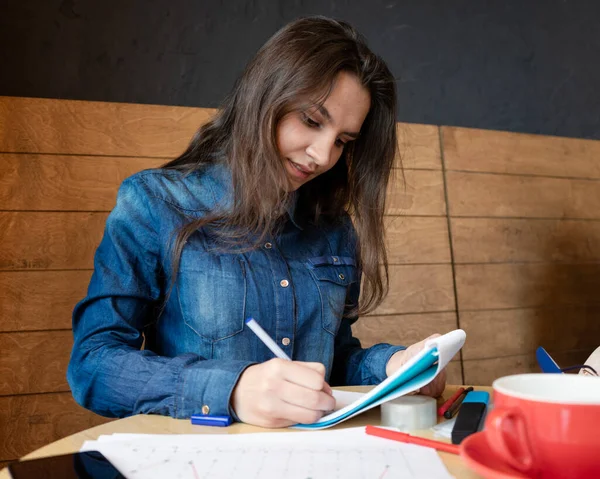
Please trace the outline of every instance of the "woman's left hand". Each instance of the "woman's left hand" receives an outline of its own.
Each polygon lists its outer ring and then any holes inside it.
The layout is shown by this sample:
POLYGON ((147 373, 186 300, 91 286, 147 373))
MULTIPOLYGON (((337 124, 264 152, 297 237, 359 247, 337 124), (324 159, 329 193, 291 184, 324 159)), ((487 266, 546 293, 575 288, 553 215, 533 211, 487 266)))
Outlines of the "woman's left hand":
MULTIPOLYGON (((389 360, 386 366, 386 371, 387 377, 391 375, 411 358, 413 357, 423 349, 427 341, 440 336, 439 334, 435 334, 423 340, 410 346, 406 349, 395 353, 389 360)), ((446 372, 444 368, 429 384, 414 392, 419 394, 434 397, 440 397, 444 390, 446 383, 446 372)))

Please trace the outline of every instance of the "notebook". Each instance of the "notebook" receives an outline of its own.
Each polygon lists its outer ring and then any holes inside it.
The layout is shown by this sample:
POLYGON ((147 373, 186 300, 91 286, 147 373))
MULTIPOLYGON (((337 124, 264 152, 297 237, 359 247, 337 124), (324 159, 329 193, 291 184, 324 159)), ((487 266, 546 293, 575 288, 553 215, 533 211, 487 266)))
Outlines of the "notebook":
POLYGON ((423 350, 412 358, 391 376, 367 393, 359 397, 349 404, 323 417, 317 422, 310 424, 299 424, 292 427, 299 429, 315 430, 328 428, 345 421, 361 413, 384 403, 415 391, 432 381, 459 351, 464 344, 467 335, 463 330, 459 329, 428 341, 423 350))

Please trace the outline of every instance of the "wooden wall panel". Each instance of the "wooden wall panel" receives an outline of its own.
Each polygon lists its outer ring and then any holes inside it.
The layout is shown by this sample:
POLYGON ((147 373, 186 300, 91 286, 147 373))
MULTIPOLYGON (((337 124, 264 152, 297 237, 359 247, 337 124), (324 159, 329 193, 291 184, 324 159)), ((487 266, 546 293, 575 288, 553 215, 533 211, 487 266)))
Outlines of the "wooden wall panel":
POLYGON ((455 305, 451 265, 394 265, 389 268, 390 280, 390 292, 382 304, 374 311, 373 315, 399 314, 429 312, 454 311, 455 305))
POLYGON ((444 216, 446 212, 442 171, 414 170, 395 170, 394 176, 390 182, 387 195, 387 207, 386 214, 395 215, 444 216))
POLYGON ((488 384, 496 377, 517 372, 539 371, 533 353, 540 344, 569 363, 590 353, 600 342, 600 301, 597 293, 600 287, 600 182, 600 165, 597 161, 600 142, 444 127, 441 136, 445 164, 459 321, 467 333, 467 341, 463 350, 465 382, 488 384))
POLYGON ((463 377, 462 362, 459 360, 452 360, 446 367, 446 384, 451 385, 461 385, 466 383, 463 381, 463 377))
POLYGON ((600 219, 600 182, 591 180, 515 176, 509 175, 455 172, 447 171, 446 177, 451 216, 486 217, 552 218, 563 219, 600 219))
POLYGON ((359 338, 363 347, 369 347, 375 344, 383 342, 407 346, 422 340, 434 333, 444 334, 457 328, 457 321, 456 312, 444 312, 442 313, 431 313, 376 316, 366 316, 359 319, 352 327, 355 336, 359 338))
POLYGON ((34 155, 23 154, 0 154, 0 206, 1 210, 92 211, 110 211, 114 206, 118 187, 125 178, 144 169, 158 167, 166 162, 162 159, 89 156, 34 155))
POLYGON ((93 256, 103 234, 107 213, 77 212, 0 212, 0 241, 4 247, 0 250, 0 270, 80 269, 93 268, 93 256))
POLYGON ((461 326, 467 333, 468 339, 463 349, 463 356, 465 360, 529 354, 534 353, 538 346, 542 346, 548 350, 557 351, 582 350, 594 350, 600 343, 600 306, 574 306, 570 307, 553 307, 484 311, 460 311, 461 326), (493 330, 493 341, 489 335, 493 330))
POLYGON ((444 147, 444 161, 447 169, 455 170, 523 174, 600 179, 600 141, 587 140, 505 132, 451 127, 441 127, 444 147))
POLYGON ((390 264, 441 263, 450 263, 451 259, 447 221, 445 217, 421 217, 399 216, 385 216, 386 239, 388 247, 388 260, 390 264))
POLYGON ((71 315, 74 305, 85 296, 91 275, 91 270, 80 270, 78 271, 20 271, 0 272, 0 332, 67 329, 71 329, 71 315))
MULTIPOLYGON (((527 373, 537 373, 541 372, 538 366, 535 358, 535 354, 527 354, 525 355, 499 357, 487 359, 467 360, 463 360, 463 366, 466 384, 485 385, 491 385, 496 378, 509 375, 527 373)), ((583 350, 579 351, 571 351, 563 352, 549 351, 558 364, 564 367, 572 365, 581 364, 591 354, 593 350, 583 350)))
POLYGON ((45 153, 172 158, 184 151, 196 130, 214 114, 214 109, 116 103, 9 97, 0 97, 0 152, 45 153))
POLYGON ((596 262, 600 260, 600 222, 579 220, 544 220, 489 218, 452 218, 451 223, 455 263, 537 262, 596 262))
POLYGON ((72 344, 72 333, 70 329, 65 331, 55 331, 4 333, 0 334, 0 351, 11 353, 0 355, 0 395, 25 394, 44 392, 70 391, 65 375, 70 355, 70 351, 72 344))
POLYGON ((600 304, 600 264, 548 264, 500 264, 456 265, 455 272, 459 311, 483 309, 499 309, 565 305, 582 306, 595 306, 600 304))
POLYGON ((408 169, 441 169, 440 141, 439 134, 439 127, 432 125, 415 124, 405 123, 398 123, 397 129, 399 157, 396 158, 396 167, 408 169))
POLYGON ((5 460, 14 460, 36 449, 56 440, 97 425, 111 421, 109 419, 96 415, 78 406, 73 400, 70 392, 0 397, 0 459, 5 460))

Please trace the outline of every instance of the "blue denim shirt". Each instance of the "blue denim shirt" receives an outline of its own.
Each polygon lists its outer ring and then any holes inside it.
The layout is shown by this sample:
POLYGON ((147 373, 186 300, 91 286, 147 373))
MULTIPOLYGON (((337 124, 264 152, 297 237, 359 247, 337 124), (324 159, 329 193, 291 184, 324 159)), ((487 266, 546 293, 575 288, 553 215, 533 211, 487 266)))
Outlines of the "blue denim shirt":
POLYGON ((231 414, 230 397, 240 375, 248 366, 271 359, 274 355, 245 324, 246 317, 254 317, 293 360, 319 362, 325 365, 327 378, 332 385, 357 385, 376 384, 386 378, 385 367, 390 355, 403 348, 384 344, 362 349, 359 341, 352 336, 351 325, 357 318, 343 318, 346 305, 357 303, 361 276, 356 268, 355 234, 349 219, 336 227, 300 227, 292 210, 281 232, 257 249, 241 253, 216 252, 210 236, 200 229, 189 238, 183 250, 176 286, 165 304, 165 298, 171 279, 173 234, 183 225, 215 208, 226 206, 231 199, 230 176, 223 166, 211 166, 203 172, 185 176, 178 171, 160 169, 143 171, 125 180, 119 190, 116 206, 108 217, 104 235, 95 255, 94 270, 86 297, 76 305, 73 314, 74 344, 67 375, 74 397, 79 404, 101 415, 119 417, 140 413, 152 413, 184 418, 208 408, 211 414, 231 414))

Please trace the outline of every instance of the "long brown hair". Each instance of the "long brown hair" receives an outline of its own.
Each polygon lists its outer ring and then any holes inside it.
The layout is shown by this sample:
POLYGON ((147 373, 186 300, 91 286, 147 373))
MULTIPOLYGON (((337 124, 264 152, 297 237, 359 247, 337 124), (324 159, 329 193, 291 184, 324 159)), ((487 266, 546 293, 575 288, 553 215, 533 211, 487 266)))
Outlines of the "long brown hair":
POLYGON ((244 244, 252 237, 251 246, 256 247, 275 231, 286 209, 289 200, 288 181, 276 141, 276 128, 281 119, 289 113, 301 111, 324 102, 332 88, 337 75, 342 71, 354 74, 370 94, 371 105, 358 139, 346 146, 338 162, 333 168, 299 188, 296 208, 314 223, 334 222, 347 213, 351 214, 357 235, 358 265, 364 277, 359 313, 369 312, 381 303, 388 291, 388 272, 383 223, 387 185, 396 152, 396 104, 395 81, 384 61, 369 49, 363 36, 347 23, 320 16, 302 18, 285 26, 269 39, 250 62, 219 110, 209 122, 200 128, 183 154, 164 167, 193 172, 215 163, 224 163, 232 175, 232 205, 225 211, 215 211, 200 219, 194 219, 178 232, 173 249, 173 283, 177 275, 182 249, 188 237, 201 227, 209 228, 225 244, 244 244))

